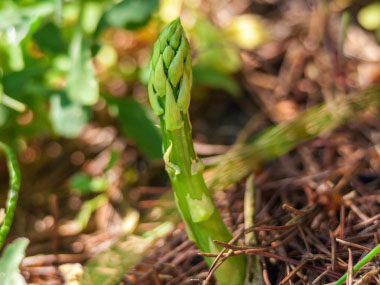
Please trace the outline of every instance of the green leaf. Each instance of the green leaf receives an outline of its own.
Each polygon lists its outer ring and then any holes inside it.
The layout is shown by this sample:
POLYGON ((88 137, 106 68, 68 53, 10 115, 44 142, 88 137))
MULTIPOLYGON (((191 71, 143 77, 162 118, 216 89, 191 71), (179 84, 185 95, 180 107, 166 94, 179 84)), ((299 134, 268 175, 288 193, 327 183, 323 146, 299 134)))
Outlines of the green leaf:
POLYGON ((89 113, 87 108, 76 103, 71 101, 67 98, 65 93, 60 94, 54 94, 50 99, 50 117, 53 128, 56 133, 62 136, 69 138, 74 138, 78 136, 89 119, 89 113))
MULTIPOLYGON (((5 73, 8 71, 19 71, 24 69, 25 67, 24 56, 21 44, 14 45, 3 43, 2 44, 0 39, 0 45, 2 61, 2 66, 4 69, 5 73)), ((1 30, 0 33, 1 35, 1 30)))
POLYGON ((99 2, 85 2, 84 5, 84 9, 82 19, 82 27, 86 34, 91 34, 95 31, 103 13, 103 3, 99 2))
POLYGON ((109 170, 115 165, 118 160, 120 156, 120 151, 116 150, 112 150, 110 153, 109 161, 108 162, 104 169, 104 171, 108 171, 109 170))
POLYGON ((123 99, 106 97, 106 99, 114 113, 121 123, 122 130, 125 136, 135 140, 136 144, 145 155, 152 159, 159 159, 162 157, 161 146, 161 139, 160 132, 151 118, 146 108, 136 101, 132 99, 123 99))
POLYGON ((39 28, 33 36, 33 38, 42 50, 51 52, 55 54, 64 53, 66 53, 67 49, 67 45, 65 41, 62 36, 61 31, 54 23, 50 22, 48 22, 48 23, 39 28))
POLYGON ((51 2, 44 1, 46 2, 31 5, 27 6, 20 7, 14 4, 8 5, 4 8, 0 10, 0 31, 3 35, 7 44, 12 45, 18 45, 25 37, 29 35, 35 31, 39 24, 41 19, 48 16, 53 12, 54 8, 54 4, 51 2))
POLYGON ((143 26, 147 23, 150 18, 152 13, 158 8, 158 0, 124 0, 116 5, 106 12, 100 21, 97 31, 109 26, 119 27, 127 29, 135 29, 139 28, 143 26))
POLYGON ((193 67, 193 79, 195 85, 203 84, 213 88, 225 90, 227 92, 235 96, 239 95, 240 88, 237 82, 230 76, 223 73, 218 70, 204 66, 197 65, 193 67))
POLYGON ((86 195, 86 194, 103 192, 106 188, 107 186, 107 182, 105 178, 103 177, 92 177, 84 173, 79 172, 81 173, 77 173, 70 178, 70 187, 77 191, 82 195, 86 195))
POLYGON ((0 44, 4 49, 8 56, 8 65, 11 70, 16 71, 22 70, 24 67, 24 60, 20 44, 24 41, 24 39, 33 34, 38 27, 42 19, 52 14, 54 7, 53 3, 47 2, 24 6, 20 6, 8 1, 0 10, 0 44))
POLYGON ((80 231, 86 228, 93 212, 94 212, 99 208, 108 202, 108 198, 106 194, 101 194, 83 203, 81 207, 81 209, 75 218, 75 222, 76 222, 78 226, 80 231))
POLYGON ((8 116, 9 111, 4 105, 0 105, 0 127, 1 127, 6 123, 8 116))
POLYGON ((239 49, 231 45, 222 30, 215 27, 209 20, 202 18, 198 18, 192 31, 194 36, 194 43, 199 53, 197 57, 197 63, 200 65, 209 67, 220 71, 226 74, 236 73, 241 67, 241 61, 239 49))
POLYGON ((35 67, 26 68, 20 71, 10 73, 6 74, 3 78, 3 83, 4 93, 5 93, 13 97, 19 96, 25 91, 26 87, 30 85, 31 81, 35 78, 42 75, 46 70, 46 68, 42 68, 38 66, 33 66, 35 67))
POLYGON ((29 242, 29 240, 25 238, 19 238, 6 247, 0 260, 0 284, 5 285, 26 284, 24 279, 19 270, 19 266, 25 255, 25 250, 29 242))
POLYGON ((90 176, 83 173, 77 173, 71 177, 69 183, 71 187, 72 188, 82 194, 87 194, 91 192, 90 189, 91 178, 90 176))
POLYGON ((99 88, 98 84, 90 59, 90 51, 85 41, 84 41, 82 32, 78 28, 72 40, 70 48, 70 53, 72 64, 71 70, 68 75, 66 88, 68 96, 71 100, 78 103, 82 105, 91 105, 95 104, 98 100, 99 94, 99 88))

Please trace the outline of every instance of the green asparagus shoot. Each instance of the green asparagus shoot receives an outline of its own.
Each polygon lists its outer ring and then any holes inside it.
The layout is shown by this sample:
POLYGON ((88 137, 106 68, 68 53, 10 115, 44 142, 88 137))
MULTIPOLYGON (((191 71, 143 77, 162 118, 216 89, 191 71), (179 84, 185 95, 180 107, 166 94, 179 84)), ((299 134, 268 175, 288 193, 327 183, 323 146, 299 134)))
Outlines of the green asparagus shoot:
MULTIPOLYGON (((155 115, 159 117, 163 141, 163 158, 165 162, 165 167, 171 181, 177 206, 185 223, 188 236, 198 247, 203 252, 218 253, 222 248, 215 244, 214 240, 228 242, 232 239, 232 235, 227 228, 213 202, 212 198, 203 178, 203 164, 194 151, 191 132, 191 126, 188 111, 190 101, 192 81, 192 61, 188 42, 179 19, 175 19, 163 30, 154 46, 151 64, 148 88, 150 104, 155 115)), ((243 284, 245 276, 245 256, 235 256, 226 260, 214 275, 220 285, 236 285, 243 284)), ((206 262, 211 265, 214 258, 206 258, 206 262)))

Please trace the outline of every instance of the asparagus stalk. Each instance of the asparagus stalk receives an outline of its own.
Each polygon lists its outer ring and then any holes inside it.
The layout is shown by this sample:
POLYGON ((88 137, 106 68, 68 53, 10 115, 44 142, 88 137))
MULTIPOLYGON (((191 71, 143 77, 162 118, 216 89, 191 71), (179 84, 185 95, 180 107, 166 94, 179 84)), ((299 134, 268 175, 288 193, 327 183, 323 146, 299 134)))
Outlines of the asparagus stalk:
MULTIPOLYGON (((189 49, 189 44, 184 33, 179 19, 175 19, 163 30, 154 46, 148 86, 149 98, 153 111, 160 119, 163 142, 163 155, 166 170, 170 178, 177 206, 185 223, 188 236, 198 247, 203 252, 210 252, 217 253, 222 249, 212 241, 214 240, 229 242, 232 237, 214 204, 212 198, 203 178, 203 164, 194 151, 191 133, 191 126, 188 112, 192 82, 192 61, 189 49)), ((215 276, 220 285, 236 285, 243 284, 245 276, 245 256, 235 256, 226 260, 220 268, 216 271, 215 276)), ((205 258, 210 266, 214 258, 205 258)))
POLYGON ((316 137, 327 133, 350 120, 362 110, 369 110, 374 107, 380 107, 380 84, 345 96, 340 96, 325 103, 311 107, 292 120, 284 122, 268 128, 256 136, 253 141, 247 143, 242 145, 237 145, 224 155, 220 156, 215 167, 208 171, 206 181, 207 185, 212 189, 223 189, 239 181, 249 174, 258 170, 263 164, 275 159, 293 149, 301 143, 308 141, 316 137))

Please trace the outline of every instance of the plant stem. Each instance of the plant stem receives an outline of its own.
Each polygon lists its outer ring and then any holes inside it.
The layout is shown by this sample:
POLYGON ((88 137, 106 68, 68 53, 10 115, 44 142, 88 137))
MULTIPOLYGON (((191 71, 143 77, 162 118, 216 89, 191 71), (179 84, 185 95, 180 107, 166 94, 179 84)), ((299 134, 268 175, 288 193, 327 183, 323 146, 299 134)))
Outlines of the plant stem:
MULTIPOLYGON (((190 48, 179 19, 176 19, 162 31, 153 48, 148 87, 149 99, 154 113, 160 120, 163 143, 163 158, 165 162, 165 167, 171 181, 177 206, 185 223, 189 239, 195 242, 200 250, 207 253, 218 253, 223 249, 213 242, 217 240, 228 243, 233 237, 227 228, 213 202, 212 198, 203 178, 203 164, 194 151, 188 112, 191 96, 192 74, 192 68, 190 48)), ((243 285, 245 277, 245 267, 246 261, 244 256, 235 256, 226 260, 215 273, 215 277, 220 285, 243 285)), ((213 263, 213 258, 205 258, 209 265, 213 263)))
POLYGON ((24 112, 26 109, 26 108, 25 104, 22 103, 5 94, 4 94, 2 85, 0 83, 0 104, 2 104, 16 111, 20 112, 24 112))
POLYGON ((20 173, 18 164, 16 156, 12 149, 4 143, 0 142, 0 146, 5 152, 7 160, 7 164, 9 173, 9 187, 8 196, 6 204, 6 213, 2 224, 0 230, 0 249, 1 249, 9 231, 12 224, 13 219, 15 210, 17 203, 20 184, 20 173))
MULTIPOLYGON (((184 126, 175 130, 167 130, 163 119, 161 117, 161 125, 163 136, 163 145, 167 159, 174 171, 169 170, 169 175, 172 185, 177 205, 183 219, 186 224, 186 228, 189 238, 194 241, 202 252, 218 253, 222 248, 214 244, 213 240, 228 242, 232 239, 232 235, 227 228, 213 202, 212 198, 203 178, 203 165, 195 153, 191 136, 191 126, 187 114, 182 114, 182 119, 184 122, 184 126), (175 167, 179 168, 180 173, 175 174, 175 167)), ((245 257, 241 256, 235 256, 226 260, 220 268, 216 271, 215 275, 220 285, 233 285, 243 284, 245 273, 245 257)), ((205 258, 208 265, 212 264, 214 258, 205 258)))
MULTIPOLYGON (((373 249, 361 260, 353 267, 353 274, 355 273, 362 267, 372 259, 379 253, 380 253, 380 244, 379 244, 373 249)), ((347 277, 347 271, 341 278, 336 281, 334 285, 338 285, 343 284, 347 277)))
POLYGON ((299 144, 310 140, 318 136, 326 133, 345 123, 356 115, 362 110, 366 110, 380 106, 380 85, 376 85, 367 89, 356 92, 343 97, 340 96, 325 103, 312 107, 301 113, 294 119, 275 125, 266 129, 260 133, 251 141, 245 144, 236 145, 224 155, 219 156, 216 167, 208 170, 206 182, 210 189, 216 189, 225 188, 239 181, 253 172, 257 171, 263 164, 276 158, 292 150, 299 144))

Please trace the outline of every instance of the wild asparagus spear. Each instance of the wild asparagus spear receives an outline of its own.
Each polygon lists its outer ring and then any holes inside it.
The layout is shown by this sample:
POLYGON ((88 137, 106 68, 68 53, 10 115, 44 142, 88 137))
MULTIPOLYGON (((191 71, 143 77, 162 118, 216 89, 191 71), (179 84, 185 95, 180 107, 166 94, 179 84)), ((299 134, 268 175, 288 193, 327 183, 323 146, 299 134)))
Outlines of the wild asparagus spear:
MULTIPOLYGON (((215 206, 203 178, 203 164, 194 151, 191 133, 191 127, 188 112, 192 82, 192 67, 189 46, 179 19, 177 19, 168 25, 162 32, 154 46, 148 87, 150 103, 154 112, 160 119, 163 142, 163 156, 168 174, 173 188, 177 206, 185 223, 189 238, 194 241, 202 252, 218 252, 222 249, 215 244, 213 240, 228 242, 232 237, 215 206)), ((221 285, 234 285, 243 284, 245 273, 245 256, 236 256, 228 259, 215 273, 216 278, 221 285)), ((206 262, 211 265, 213 258, 206 258, 206 262)))

